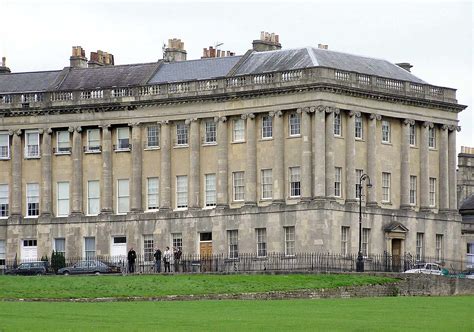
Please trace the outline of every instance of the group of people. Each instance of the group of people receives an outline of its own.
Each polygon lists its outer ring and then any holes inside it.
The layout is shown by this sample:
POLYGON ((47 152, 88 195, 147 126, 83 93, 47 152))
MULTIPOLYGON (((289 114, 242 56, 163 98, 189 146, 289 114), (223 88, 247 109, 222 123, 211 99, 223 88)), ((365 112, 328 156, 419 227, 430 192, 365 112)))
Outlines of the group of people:
MULTIPOLYGON (((162 254, 162 251, 158 248, 155 249, 154 257, 155 259, 155 272, 161 273, 161 261, 163 261, 164 268, 164 272, 171 272, 170 268, 171 264, 171 259, 174 258, 174 272, 179 272, 179 267, 181 259, 182 253, 181 248, 173 248, 173 253, 170 248, 171 247, 166 247, 166 249, 162 254)), ((127 257, 128 263, 128 269, 129 273, 135 273, 135 264, 137 257, 135 250, 131 248, 128 253, 127 257)))

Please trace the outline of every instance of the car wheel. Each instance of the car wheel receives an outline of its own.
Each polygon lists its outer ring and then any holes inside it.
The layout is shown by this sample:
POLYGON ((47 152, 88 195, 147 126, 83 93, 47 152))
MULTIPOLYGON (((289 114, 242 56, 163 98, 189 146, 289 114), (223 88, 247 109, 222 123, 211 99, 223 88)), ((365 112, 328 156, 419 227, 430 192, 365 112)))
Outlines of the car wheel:
POLYGON ((100 272, 99 271, 95 271, 94 274, 96 275, 100 275, 100 272))
POLYGON ((65 271, 64 270, 63 275, 68 276, 70 274, 69 271, 65 271))

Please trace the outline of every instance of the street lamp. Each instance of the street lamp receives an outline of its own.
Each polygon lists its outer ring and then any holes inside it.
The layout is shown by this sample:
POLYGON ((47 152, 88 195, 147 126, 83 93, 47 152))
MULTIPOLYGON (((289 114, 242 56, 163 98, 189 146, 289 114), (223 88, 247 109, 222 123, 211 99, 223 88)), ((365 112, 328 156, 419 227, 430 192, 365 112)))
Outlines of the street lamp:
POLYGON ((362 174, 359 179, 359 185, 358 183, 359 189, 359 247, 357 260, 356 267, 356 271, 359 272, 364 272, 364 263, 362 249, 362 185, 363 181, 367 180, 367 188, 371 188, 372 186, 371 181, 369 175, 365 174, 362 174))

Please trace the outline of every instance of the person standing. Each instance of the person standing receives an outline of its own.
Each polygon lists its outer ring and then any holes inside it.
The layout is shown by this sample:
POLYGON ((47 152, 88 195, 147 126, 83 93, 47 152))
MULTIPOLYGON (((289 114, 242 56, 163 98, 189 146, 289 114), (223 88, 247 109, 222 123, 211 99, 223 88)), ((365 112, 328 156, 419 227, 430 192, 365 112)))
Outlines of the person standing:
POLYGON ((127 255, 128 261, 128 265, 129 273, 134 273, 135 271, 135 262, 137 257, 136 253, 132 247, 128 253, 128 257, 127 255))
POLYGON ((182 254, 182 252, 180 248, 176 249, 175 247, 174 250, 174 272, 179 272, 179 267, 182 254))
POLYGON ((164 272, 170 272, 170 268, 171 252, 169 247, 166 247, 166 251, 165 249, 163 256, 164 268, 164 272))
POLYGON ((157 248, 154 254, 155 262, 155 272, 160 273, 161 273, 161 265, 162 253, 160 249, 158 248, 157 248))

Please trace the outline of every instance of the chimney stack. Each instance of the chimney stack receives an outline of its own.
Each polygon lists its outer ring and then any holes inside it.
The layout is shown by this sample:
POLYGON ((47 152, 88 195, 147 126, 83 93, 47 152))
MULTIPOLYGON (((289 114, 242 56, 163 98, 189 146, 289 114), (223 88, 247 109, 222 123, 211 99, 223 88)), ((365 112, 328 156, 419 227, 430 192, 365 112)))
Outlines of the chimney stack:
POLYGON ((231 56, 235 56, 235 52, 227 51, 216 49, 212 46, 209 46, 209 48, 203 48, 203 54, 201 58, 202 59, 207 58, 226 57, 231 56))
POLYGON ((92 68, 96 67, 107 66, 113 66, 114 64, 114 55, 100 50, 97 50, 97 52, 90 52, 90 59, 88 63, 88 67, 92 68))
POLYGON ((174 38, 168 40, 168 44, 164 51, 163 58, 165 61, 170 62, 186 61, 187 53, 184 48, 184 41, 183 43, 180 39, 174 38))
POLYGON ((85 50, 80 46, 73 46, 72 49, 72 55, 70 58, 70 67, 75 68, 86 68, 87 66, 87 59, 85 56, 85 50))
POLYGON ((409 72, 411 72, 411 68, 414 67, 409 63, 406 62, 402 63, 397 63, 396 65, 409 72))
POLYGON ((328 49, 328 45, 326 44, 318 44, 318 48, 320 49, 324 49, 327 50, 328 49))
POLYGON ((2 57, 2 61, 0 67, 0 74, 7 74, 11 73, 10 69, 6 66, 6 57, 2 57))
POLYGON ((253 46, 253 50, 258 52, 263 51, 265 51, 278 50, 282 48, 281 44, 279 42, 279 36, 274 33, 270 33, 262 31, 259 40, 254 40, 252 44, 253 46))

